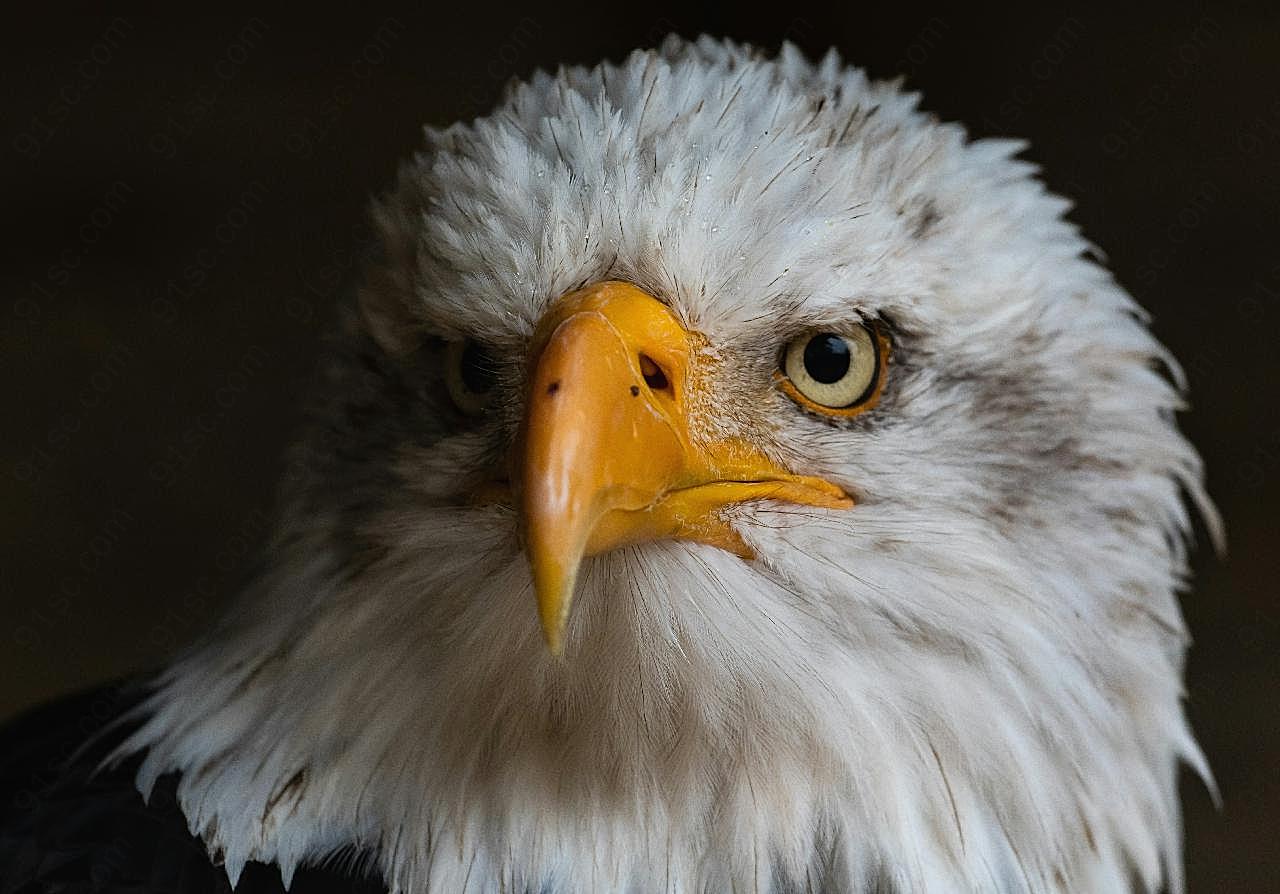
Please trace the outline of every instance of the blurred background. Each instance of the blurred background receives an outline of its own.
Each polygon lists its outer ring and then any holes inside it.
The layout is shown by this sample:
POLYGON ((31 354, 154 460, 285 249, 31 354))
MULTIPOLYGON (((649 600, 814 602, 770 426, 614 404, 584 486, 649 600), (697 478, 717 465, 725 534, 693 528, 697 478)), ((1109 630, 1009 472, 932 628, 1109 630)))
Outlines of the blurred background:
POLYGON ((851 4, 812 13, 787 2, 767 12, 691 4, 566 8, 462 3, 442 11, 225 15, 176 23, 144 14, 98 15, 35 4, 10 15, 1 48, 0 180, 7 221, 0 288, 0 720, 40 700, 158 664, 204 627, 234 591, 269 527, 273 488, 333 303, 348 294, 358 254, 369 239, 362 218, 368 194, 389 186, 397 163, 419 144, 421 126, 484 114, 508 79, 562 62, 589 63, 680 33, 712 32, 774 47, 786 38, 814 55, 831 45, 878 77, 903 75, 930 111, 967 124, 974 135, 1022 135, 1051 187, 1076 200, 1072 216, 1104 251, 1117 277, 1153 315, 1155 332, 1187 366, 1192 410, 1181 420, 1207 461, 1209 488, 1228 524, 1230 555, 1216 558, 1200 536, 1195 582, 1182 601, 1195 641, 1189 665, 1189 712, 1222 788, 1221 811, 1195 779, 1185 783, 1190 891, 1260 891, 1280 888, 1280 616, 1275 605, 1280 497, 1280 253, 1280 14, 1269 6, 1098 11, 1020 6, 1016 12, 932 12, 907 4, 851 4))

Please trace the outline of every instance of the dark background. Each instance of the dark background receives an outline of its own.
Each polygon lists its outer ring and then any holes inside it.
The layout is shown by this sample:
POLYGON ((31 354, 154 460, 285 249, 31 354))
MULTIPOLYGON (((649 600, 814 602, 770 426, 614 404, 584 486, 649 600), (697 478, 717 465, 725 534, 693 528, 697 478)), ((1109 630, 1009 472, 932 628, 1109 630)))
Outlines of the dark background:
POLYGON ((1206 458, 1210 490, 1228 523, 1229 556, 1197 551, 1195 588, 1182 600, 1195 640, 1189 667, 1189 711, 1223 791, 1220 813, 1200 784, 1186 781, 1188 867, 1192 892, 1280 889, 1276 828, 1280 825, 1280 632, 1274 599, 1280 475, 1277 357, 1280 352, 1280 177, 1280 16, 1265 9, 1164 9, 1156 16, 1118 8, 934 13, 903 3, 801 13, 789 2, 763 12, 658 9, 649 4, 556 9, 463 2, 445 13, 249 14, 174 23, 139 14, 70 16, 50 3, 7 21, 2 55, 0 177, 6 226, 0 266, 0 532, 0 718, 60 693, 156 664, 207 624, 233 590, 267 530, 271 496, 332 303, 349 288, 355 257, 367 240, 361 217, 368 193, 389 186, 397 162, 418 145, 420 126, 483 114, 508 78, 563 61, 588 63, 655 42, 668 32, 724 34, 774 47, 786 37, 814 55, 832 44, 877 76, 905 75, 932 111, 967 123, 975 135, 1024 135, 1049 184, 1077 201, 1073 217, 1104 250, 1117 277, 1153 314, 1156 333, 1188 367, 1192 408, 1182 422, 1206 458))

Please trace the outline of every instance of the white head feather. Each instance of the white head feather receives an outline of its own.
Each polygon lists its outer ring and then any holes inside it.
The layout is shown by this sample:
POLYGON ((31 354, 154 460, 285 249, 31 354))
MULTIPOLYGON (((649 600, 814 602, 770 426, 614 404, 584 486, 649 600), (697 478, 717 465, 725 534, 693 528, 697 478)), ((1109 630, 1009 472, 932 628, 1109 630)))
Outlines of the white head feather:
POLYGON ((568 69, 515 86, 491 117, 429 134, 377 214, 385 249, 361 293, 363 312, 333 365, 305 465, 262 576, 223 627, 165 674, 127 751, 149 748, 139 786, 177 770, 185 815, 235 877, 250 858, 293 868, 344 847, 368 852, 395 891, 713 892, 738 891, 1180 891, 1178 761, 1205 769, 1179 705, 1185 632, 1176 602, 1188 523, 1182 490, 1206 508, 1198 458, 1171 421, 1180 396, 1155 366, 1177 367, 1150 335, 1135 304, 1087 254, 1089 248, 1008 141, 977 141, 917 110, 915 98, 828 57, 814 67, 788 46, 776 60, 727 42, 674 40, 615 65, 568 69), (611 277, 640 284, 708 338, 718 362, 716 426, 750 438, 794 471, 826 477, 859 497, 848 513, 759 504, 742 507, 735 523, 760 557, 752 563, 707 546, 670 542, 627 548, 586 562, 561 662, 544 649, 512 511, 459 505, 458 495, 504 452, 520 412, 527 339, 550 301, 577 286, 611 277), (800 413, 770 382, 786 333, 870 316, 891 321, 897 341, 886 394, 875 412, 839 427, 800 413), (503 356, 507 403, 486 424, 460 427, 442 402, 438 367, 410 350, 425 335, 478 338, 503 356))

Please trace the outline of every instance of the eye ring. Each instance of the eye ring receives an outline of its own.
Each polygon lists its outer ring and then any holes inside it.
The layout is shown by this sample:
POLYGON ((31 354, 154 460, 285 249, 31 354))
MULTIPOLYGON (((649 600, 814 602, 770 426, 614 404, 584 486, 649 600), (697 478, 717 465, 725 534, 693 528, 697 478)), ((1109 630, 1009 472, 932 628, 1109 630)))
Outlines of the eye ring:
POLYGON ((784 393, 803 408, 831 417, 852 418, 874 407, 879 399, 886 376, 889 353, 889 340, 880 326, 855 324, 847 327, 809 331, 790 341, 784 346, 775 378, 784 393))
POLYGON ((470 339, 448 343, 445 353, 445 376, 448 393, 455 406, 467 416, 478 417, 487 411, 497 390, 497 365, 492 356, 482 345, 470 339))

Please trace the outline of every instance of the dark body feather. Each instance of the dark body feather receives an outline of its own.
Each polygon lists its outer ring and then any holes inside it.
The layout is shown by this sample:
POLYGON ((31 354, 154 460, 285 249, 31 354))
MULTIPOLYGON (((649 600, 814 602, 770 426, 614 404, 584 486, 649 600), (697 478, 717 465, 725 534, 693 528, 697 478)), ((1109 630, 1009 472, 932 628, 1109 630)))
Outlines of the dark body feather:
MULTIPOLYGON (((105 754, 128 733, 127 725, 100 734, 114 720, 134 706, 145 692, 127 683, 84 693, 30 711, 0 728, 0 894, 229 894, 232 890, 224 870, 211 861, 202 843, 190 834, 175 798, 177 775, 163 776, 146 804, 133 784, 139 758, 98 773, 93 772, 105 754)), ((299 868, 289 894, 384 894, 385 885, 355 873, 349 864, 337 860, 333 866, 299 868)), ((278 868, 250 862, 235 889, 236 894, 284 894, 278 868)))

